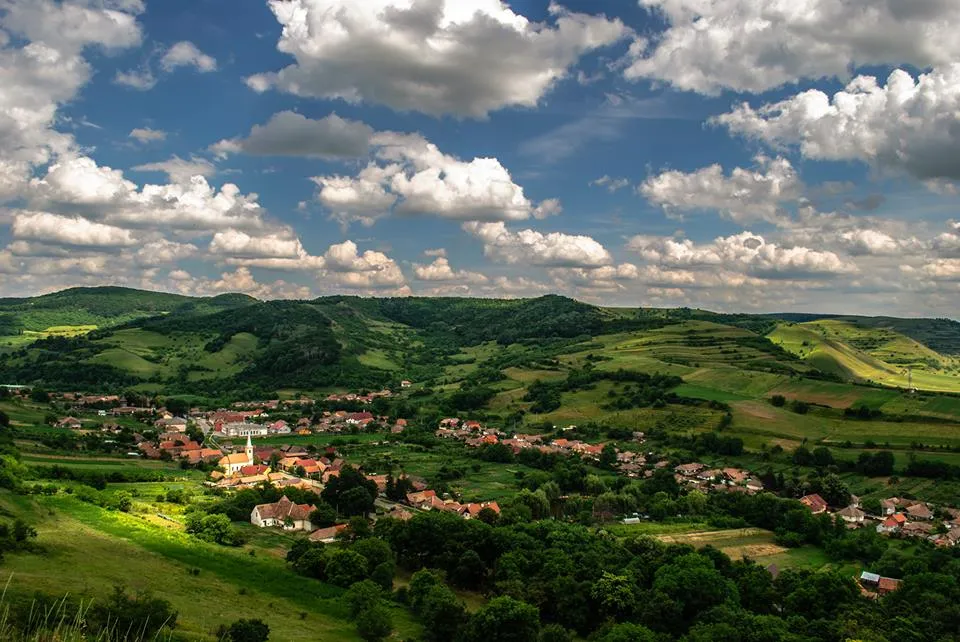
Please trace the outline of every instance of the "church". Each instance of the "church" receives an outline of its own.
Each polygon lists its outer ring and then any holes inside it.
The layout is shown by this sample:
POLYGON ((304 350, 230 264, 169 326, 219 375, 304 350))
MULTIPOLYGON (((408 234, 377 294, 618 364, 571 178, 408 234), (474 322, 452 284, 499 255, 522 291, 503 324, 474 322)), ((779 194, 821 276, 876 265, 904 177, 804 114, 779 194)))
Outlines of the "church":
POLYGON ((250 466, 254 465, 254 450, 250 436, 248 436, 244 453, 234 453, 223 457, 218 461, 218 465, 223 468, 225 474, 229 476, 237 474, 246 466, 250 466))

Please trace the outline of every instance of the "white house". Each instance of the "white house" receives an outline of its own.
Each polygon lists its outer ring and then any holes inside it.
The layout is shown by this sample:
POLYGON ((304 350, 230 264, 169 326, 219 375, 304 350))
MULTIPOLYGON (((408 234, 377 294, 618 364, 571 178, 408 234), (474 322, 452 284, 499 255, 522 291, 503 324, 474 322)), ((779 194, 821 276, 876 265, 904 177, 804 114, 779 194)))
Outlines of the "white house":
POLYGON ((244 422, 240 423, 228 423, 223 425, 221 429, 222 433, 227 437, 266 437, 269 433, 269 428, 265 425, 244 422))
POLYGON ((305 504, 296 504, 284 495, 277 503, 258 505, 252 511, 250 520, 253 525, 260 527, 281 527, 285 530, 292 530, 313 531, 312 525, 309 518, 311 513, 317 508, 313 505, 305 504))

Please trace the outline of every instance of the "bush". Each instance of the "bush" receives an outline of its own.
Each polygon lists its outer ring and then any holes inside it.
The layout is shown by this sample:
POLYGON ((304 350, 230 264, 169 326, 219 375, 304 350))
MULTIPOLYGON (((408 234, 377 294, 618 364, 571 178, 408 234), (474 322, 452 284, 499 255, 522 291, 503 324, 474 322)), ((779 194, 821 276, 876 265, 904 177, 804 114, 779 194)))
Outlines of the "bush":
POLYGON ((231 642, 266 642, 269 637, 269 626, 259 619, 240 619, 229 626, 225 632, 225 637, 231 642))
POLYGON ((781 407, 785 406, 786 402, 786 398, 782 395, 777 394, 772 396, 770 399, 770 404, 776 407, 781 407))

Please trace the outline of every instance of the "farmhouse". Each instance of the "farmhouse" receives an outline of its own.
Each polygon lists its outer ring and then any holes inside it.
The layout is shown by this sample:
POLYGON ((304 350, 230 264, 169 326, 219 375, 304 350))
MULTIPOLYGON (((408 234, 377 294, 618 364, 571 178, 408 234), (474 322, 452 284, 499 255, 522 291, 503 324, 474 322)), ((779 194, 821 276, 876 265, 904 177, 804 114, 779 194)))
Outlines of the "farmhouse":
POLYGON ((859 525, 863 524, 865 517, 865 512, 851 505, 837 512, 836 515, 849 525, 859 525))
POLYGON ((818 494, 812 494, 800 498, 800 502, 809 508, 814 515, 821 514, 827 511, 828 506, 825 500, 818 494))
POLYGON ((75 429, 80 429, 82 425, 80 420, 72 416, 68 416, 61 419, 57 421, 56 426, 60 428, 75 429))
POLYGON ((684 476, 694 476, 705 468, 706 465, 696 462, 678 465, 675 469, 675 472, 684 476))
POLYGON ((251 513, 250 521, 253 525, 261 527, 273 527, 280 526, 285 530, 298 530, 309 531, 313 530, 309 517, 312 512, 316 510, 316 506, 307 504, 296 504, 284 495, 277 503, 256 505, 251 513))

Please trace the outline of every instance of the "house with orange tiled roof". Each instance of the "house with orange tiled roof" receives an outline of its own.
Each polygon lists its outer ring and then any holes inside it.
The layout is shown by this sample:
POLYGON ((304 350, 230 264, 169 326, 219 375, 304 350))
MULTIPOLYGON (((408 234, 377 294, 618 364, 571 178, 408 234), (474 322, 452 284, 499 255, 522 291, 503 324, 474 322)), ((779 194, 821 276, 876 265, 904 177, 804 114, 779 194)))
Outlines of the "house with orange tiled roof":
POLYGON ((800 502, 810 509, 814 515, 821 514, 827 511, 828 505, 826 501, 818 494, 811 494, 800 498, 800 502))
POLYGON ((278 502, 270 504, 263 504, 255 506, 251 513, 250 523, 260 527, 274 527, 279 526, 286 530, 300 530, 309 531, 313 530, 310 520, 310 514, 317 509, 315 505, 294 503, 284 495, 278 502))
POLYGON ((900 532, 907 521, 906 516, 902 513, 896 513, 889 516, 875 528, 878 533, 885 534, 900 532))

